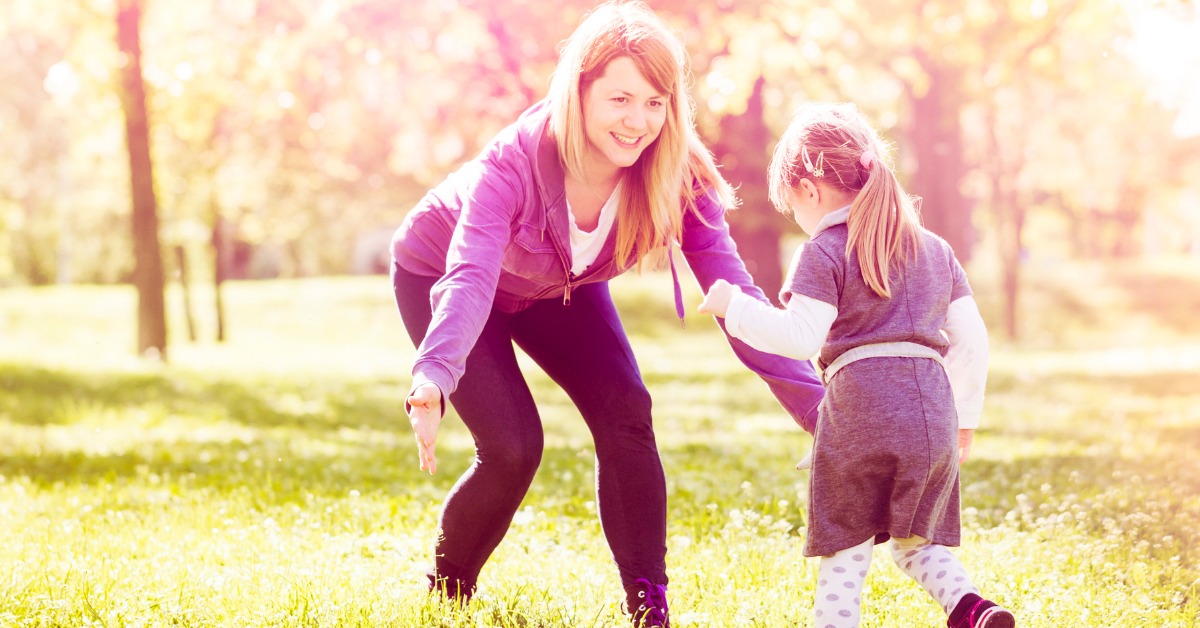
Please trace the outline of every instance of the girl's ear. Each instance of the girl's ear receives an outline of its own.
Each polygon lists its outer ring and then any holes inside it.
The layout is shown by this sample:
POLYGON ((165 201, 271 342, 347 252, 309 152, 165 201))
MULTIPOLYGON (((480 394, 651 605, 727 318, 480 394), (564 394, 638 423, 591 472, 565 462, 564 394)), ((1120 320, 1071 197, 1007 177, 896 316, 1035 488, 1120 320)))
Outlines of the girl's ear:
POLYGON ((817 187, 809 178, 801 178, 794 192, 798 198, 804 201, 813 200, 819 200, 820 193, 817 187))

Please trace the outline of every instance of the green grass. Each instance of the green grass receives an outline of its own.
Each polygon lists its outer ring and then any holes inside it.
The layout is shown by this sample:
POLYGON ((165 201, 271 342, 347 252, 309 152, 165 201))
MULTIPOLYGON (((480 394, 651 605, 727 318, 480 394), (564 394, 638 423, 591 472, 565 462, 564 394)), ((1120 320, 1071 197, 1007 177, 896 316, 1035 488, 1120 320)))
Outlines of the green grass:
MULTIPOLYGON (((412 354, 383 277, 228 284, 229 343, 186 342, 178 292, 168 295, 174 338, 168 365, 132 358, 134 293, 127 287, 20 288, 0 291, 0 626, 621 626, 619 582, 595 515, 592 456, 586 429, 565 396, 534 368, 528 375, 543 408, 547 434, 544 462, 512 529, 482 574, 482 590, 471 605, 458 609, 426 596, 422 585, 441 499, 471 457, 470 437, 453 415, 445 422, 437 476, 421 475, 401 404, 412 354)), ((1020 346, 995 338, 985 423, 963 472, 964 542, 959 555, 985 593, 1012 607, 1023 626, 1200 626, 1200 330, 1200 273, 1183 265, 1115 268, 1065 266, 1031 274, 1020 346)), ((691 315, 684 330, 674 322, 668 278, 653 274, 620 279, 614 286, 655 403, 657 431, 669 482, 669 566, 673 626, 809 626, 816 562, 802 555, 806 475, 791 468, 811 442, 780 410, 763 385, 741 367, 708 320, 691 315)), ((878 550, 865 591, 863 627, 945 625, 940 610, 878 550)), ((976 289, 994 330, 999 328, 994 286, 976 277, 976 289)), ((201 336, 212 338, 212 316, 198 310, 201 336)), ((212 294, 197 287, 196 309, 211 307, 212 294)))

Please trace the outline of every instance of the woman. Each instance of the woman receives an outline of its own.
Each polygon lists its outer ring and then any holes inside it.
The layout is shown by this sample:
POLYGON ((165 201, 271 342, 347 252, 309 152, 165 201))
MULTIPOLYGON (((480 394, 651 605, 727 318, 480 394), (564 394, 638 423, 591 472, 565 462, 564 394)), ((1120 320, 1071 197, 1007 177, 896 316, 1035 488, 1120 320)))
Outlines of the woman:
MULTIPOLYGON (((598 506, 602 527, 617 564, 635 625, 668 626, 665 481, 652 427, 651 401, 608 291, 608 280, 634 266, 661 261, 674 267, 669 249, 677 245, 704 289, 720 278, 765 301, 738 257, 722 213, 734 205, 733 194, 694 131, 683 44, 641 3, 607 3, 593 10, 566 43, 547 96, 491 141, 483 152, 423 198, 397 231, 393 243, 393 282, 397 305, 417 349, 406 407, 417 439, 421 469, 436 472, 435 441, 448 399, 475 439, 476 459, 448 495, 443 509, 430 586, 452 597, 470 598, 483 565, 503 537, 539 465, 544 439, 537 408, 517 364, 514 342, 569 394, 592 433, 596 450, 598 506)), ((809 363, 766 355, 730 339, 739 358, 762 377, 792 416, 811 431, 823 390, 809 363)), ((674 271, 677 314, 684 316, 681 294, 674 271)))

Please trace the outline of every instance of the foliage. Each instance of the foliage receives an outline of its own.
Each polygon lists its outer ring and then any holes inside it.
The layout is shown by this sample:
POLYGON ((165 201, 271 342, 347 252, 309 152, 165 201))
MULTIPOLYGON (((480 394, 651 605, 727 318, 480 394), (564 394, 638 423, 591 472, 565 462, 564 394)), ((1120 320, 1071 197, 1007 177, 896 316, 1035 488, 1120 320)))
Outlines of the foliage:
MULTIPOLYGON (((219 217, 232 223, 241 241, 255 248, 254 274, 298 276, 346 271, 377 235, 393 227, 417 198, 544 92, 559 43, 595 2, 445 2, 153 0, 147 3, 143 39, 153 151, 165 246, 185 245, 193 258, 209 259, 205 247, 219 217)), ((1030 209, 1028 246, 1055 251, 1063 224, 1100 225, 1082 242, 1110 241, 1137 252, 1137 234, 1114 225, 1123 212, 1154 213, 1153 223, 1193 225, 1178 192, 1193 180, 1195 147, 1179 147, 1167 127, 1174 110, 1149 98, 1157 89, 1125 58, 1132 11, 1156 10, 1195 24, 1194 3, 1133 0, 957 3, 921 0, 756 0, 747 2, 649 2, 683 35, 692 56, 700 126, 717 143, 723 118, 743 113, 756 80, 763 78, 764 124, 778 134, 794 106, 806 99, 854 100, 862 105, 900 148, 904 170, 920 181, 918 132, 927 127, 916 106, 938 72, 947 73, 946 109, 933 120, 950 128, 961 125, 962 192, 978 207, 975 223, 986 243, 1011 209, 980 175, 993 155, 1003 155, 1003 176, 1020 187, 1018 201, 1030 209), (982 119, 987 108, 996 111, 995 132, 1004 145, 990 151, 982 119)), ((0 49, 10 61, 1 67, 0 124, 7 146, 0 158, 0 283, 128 280, 132 267, 127 220, 129 200, 117 87, 122 58, 115 47, 113 0, 6 2, 0 10, 0 49)), ((757 202, 744 213, 751 228, 771 211, 757 202)), ((1177 235, 1171 248, 1195 245, 1192 235, 1177 235)))
MULTIPOLYGON (((386 279, 370 278, 227 283, 227 308, 241 324, 225 344, 179 344, 168 367, 128 358, 135 292, 124 286, 8 289, 0 303, 0 553, 0 624, 15 626, 620 626, 619 585, 595 515, 592 448, 585 427, 561 392, 535 368, 527 372, 543 413, 548 438, 543 464, 507 538, 486 568, 477 602, 460 609, 436 602, 421 589, 440 500, 470 459, 471 437, 451 414, 439 447, 445 468, 432 478, 419 473, 400 405, 412 352, 389 297, 386 279)), ((964 545, 958 553, 984 590, 1015 609, 1022 626, 1185 627, 1199 624, 1200 464, 1192 454, 1200 442, 1200 340, 1194 332, 1200 281, 1194 265, 1061 265, 1036 271, 1025 307, 1035 312, 1024 348, 994 341, 985 424, 963 473, 964 545)), ((667 274, 618 279, 613 288, 656 404, 657 431, 670 485, 669 562, 673 623, 682 626, 792 626, 808 624, 817 562, 801 557, 807 476, 791 468, 811 443, 781 412, 762 385, 738 364, 711 322, 691 314, 684 330, 674 320, 667 274)), ((941 611, 879 551, 868 579, 863 626, 940 625, 941 611)), ((999 316, 996 289, 985 275, 974 283, 989 322, 999 316)))

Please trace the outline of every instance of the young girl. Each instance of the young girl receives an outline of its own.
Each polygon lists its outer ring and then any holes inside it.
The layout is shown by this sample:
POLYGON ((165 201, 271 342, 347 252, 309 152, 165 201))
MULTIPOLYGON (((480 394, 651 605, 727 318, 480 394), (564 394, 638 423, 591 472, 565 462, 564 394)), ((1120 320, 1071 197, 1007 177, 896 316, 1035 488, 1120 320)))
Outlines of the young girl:
POLYGON ((982 598, 949 548, 960 543, 958 466, 966 457, 981 413, 987 365, 987 335, 963 270, 947 244, 921 226, 915 208, 883 158, 883 142, 852 104, 812 104, 800 110, 776 148, 770 168, 770 194, 774 206, 793 217, 812 238, 798 253, 780 297, 787 309, 778 310, 741 294, 738 287, 719 281, 710 288, 699 310, 725 318, 727 332, 760 350, 804 360, 818 352, 827 389, 814 434, 806 556, 821 556, 815 604, 816 627, 840 628, 859 625, 860 596, 874 545, 891 539, 891 552, 901 570, 921 584, 948 614, 950 628, 1009 628, 1016 624, 1010 611, 982 598))
MULTIPOLYGON (((608 280, 677 246, 703 288, 721 279, 766 302, 739 259, 724 216, 734 197, 694 129, 683 44, 642 2, 609 2, 594 9, 565 44, 547 96, 494 138, 480 154, 424 197, 394 234, 392 279, 397 307, 417 348, 407 405, 421 469, 437 470, 436 440, 448 400, 475 440, 475 459, 448 494, 439 521, 430 588, 463 600, 474 592, 481 570, 504 536, 538 469, 543 449, 543 432, 537 406, 519 366, 514 344, 536 362, 570 397, 590 430, 595 445, 597 502, 601 525, 619 572, 634 625, 669 627, 666 591, 666 484, 652 424, 651 400, 608 289, 608 280)), ((810 363, 758 352, 730 340, 741 361, 758 373, 793 417, 811 430, 823 390, 810 363)), ((676 308, 682 318, 682 298, 675 282, 676 308)))

